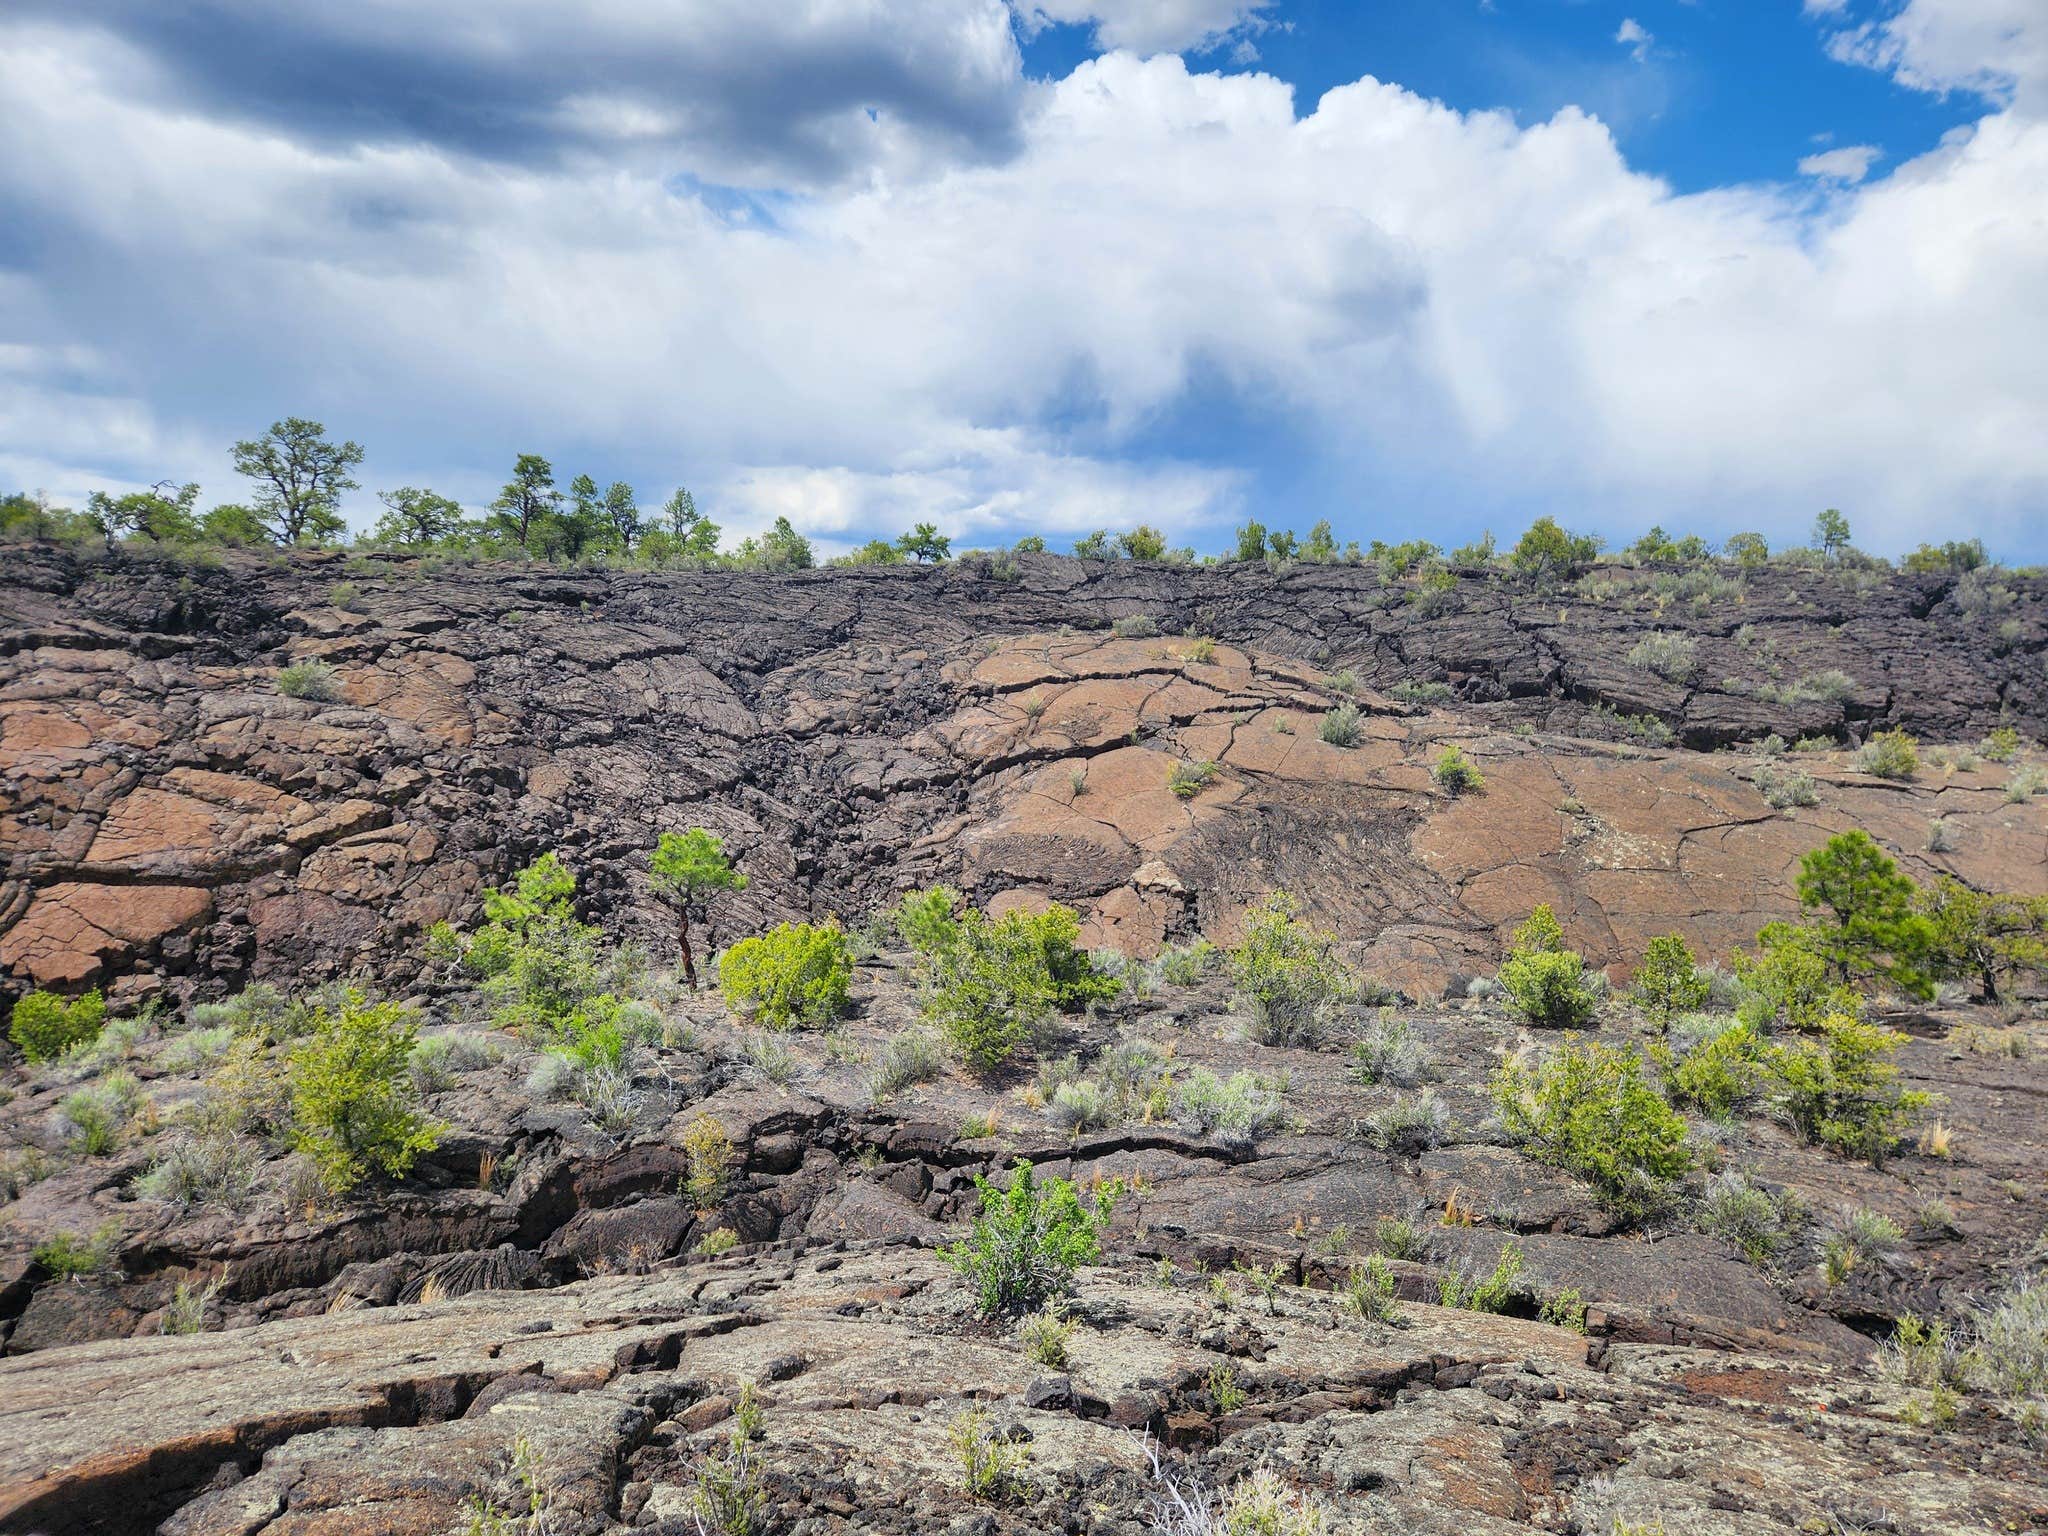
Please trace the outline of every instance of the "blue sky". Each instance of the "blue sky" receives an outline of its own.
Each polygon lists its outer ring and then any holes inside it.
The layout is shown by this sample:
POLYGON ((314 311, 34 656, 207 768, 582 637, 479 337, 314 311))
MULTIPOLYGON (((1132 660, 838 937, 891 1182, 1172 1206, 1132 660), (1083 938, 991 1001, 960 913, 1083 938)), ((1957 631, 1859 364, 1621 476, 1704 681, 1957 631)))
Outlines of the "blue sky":
MULTIPOLYGON (((1795 177, 1799 160, 1830 144, 1872 144, 1901 160, 1935 147, 1943 134, 1980 116, 1983 103, 1972 95, 1903 90, 1887 75, 1828 56, 1816 18, 1795 4, 1756 0, 1496 0, 1417 0, 1395 4, 1302 0, 1267 11, 1274 25, 1247 39, 1258 57, 1234 58, 1235 42, 1224 42, 1195 56, 1205 68, 1270 71, 1291 83, 1306 107, 1328 90, 1369 73, 1464 110, 1502 108, 1531 123, 1573 104, 1599 113, 1636 167, 1666 178, 1682 191, 1795 177), (1617 36, 1631 20, 1648 36, 1641 44, 1617 36)), ((1054 24, 1026 43, 1026 69, 1054 79, 1097 51, 1092 24, 1054 24)))
POLYGON ((1246 515, 1301 527, 1327 515, 1345 538, 1508 534, 1544 512, 1623 542, 1649 524, 1798 541, 1821 506, 1839 505, 1874 550, 1977 532, 2010 559, 2048 557, 2048 9, 2025 0, 905 0, 764 9, 745 0, 371 0, 336 9, 269 0, 17 0, 0 35, 0 483, 59 495, 189 476, 228 500, 227 444, 285 413, 314 415, 370 450, 353 519, 370 520, 375 488, 424 483, 481 506, 519 451, 636 486, 651 506, 682 481, 735 535, 782 514, 832 547, 929 517, 970 544, 1150 521, 1206 549, 1246 515))

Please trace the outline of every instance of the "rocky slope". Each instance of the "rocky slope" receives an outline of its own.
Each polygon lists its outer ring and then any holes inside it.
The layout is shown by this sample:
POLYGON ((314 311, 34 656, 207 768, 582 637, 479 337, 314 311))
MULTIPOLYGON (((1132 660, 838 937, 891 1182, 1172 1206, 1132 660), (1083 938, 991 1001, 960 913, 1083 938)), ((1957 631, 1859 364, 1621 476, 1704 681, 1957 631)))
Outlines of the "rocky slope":
MULTIPOLYGON (((198 567, 25 548, 0 551, 3 963, 12 978, 165 1004, 95 1057, 0 1077, 0 1530, 285 1534, 482 1531, 480 1506, 532 1532, 696 1531, 689 1497, 755 1383, 766 1531, 1171 1533, 1158 1503, 1272 1474, 1341 1532, 2010 1532, 2048 1529, 2040 1444, 2013 1405, 1970 1395, 1953 1411, 1873 1369, 1873 1346, 1902 1314, 1958 1317, 2039 1269, 2048 1210, 2048 1031, 2028 1005, 1892 1010, 1908 1084, 1941 1094, 1946 1142, 1911 1145, 1881 1170, 1810 1147, 1768 1117, 1700 1128, 1712 1163, 1782 1197, 1783 1247, 1760 1262, 1681 1215, 1629 1231, 1573 1179, 1527 1160, 1492 1121, 1486 1078, 1530 1033, 1497 1001, 1446 984, 1493 968, 1505 929, 1550 900, 1580 946, 1617 970, 1674 926, 1717 957, 1790 908, 1797 857, 1834 830, 1863 825, 1909 865, 2001 889, 2048 890, 2048 819, 2011 764, 1929 765, 1903 784, 1855 773, 1846 751, 1780 760, 1711 746, 1900 724, 1931 741, 1971 742, 2000 721, 2048 732, 2037 589, 1766 570, 1696 606, 1677 574, 1617 572, 1560 592, 1468 574, 1435 616, 1368 569, 1194 570, 1023 557, 1016 581, 976 566, 747 577, 417 567, 315 556, 198 567), (599 1114, 536 1088, 533 1056, 418 953, 430 922, 474 920, 478 890, 550 847, 579 871, 587 915, 669 957, 673 922, 644 875, 656 832, 696 824, 724 832, 753 884, 718 908, 722 939, 789 915, 869 912, 908 885, 949 877, 987 903, 1068 899, 1100 942, 1140 956, 1198 932, 1229 940, 1248 897, 1285 886, 1389 981, 1449 1121, 1437 1146, 1387 1147, 1373 1119, 1413 1090, 1356 1081, 1345 1053, 1256 1045, 1220 977, 1136 988, 1043 1044, 1090 1070, 1137 1046, 1178 1074, 1251 1070, 1284 1087, 1284 1115, 1262 1138, 1224 1138, 1151 1113, 1070 1135, 1026 1076, 982 1083, 959 1072, 879 1095, 872 1074, 918 1008, 898 953, 863 960, 850 1021, 830 1034, 750 1035, 709 996, 650 984, 662 1028, 633 1054, 631 1093, 599 1114), (405 1179, 340 1204, 309 1199, 273 1147, 236 1203, 183 1207, 136 1191, 216 1071, 182 1005, 266 976, 292 988, 351 971, 413 996, 449 1052, 426 1097, 449 1134, 405 1179), (973 1180, 1023 1158, 1083 1180, 1125 1180, 1103 1266, 1082 1271, 1065 1366, 1041 1364, 934 1253, 973 1210, 973 1180), (972 1405, 1029 1457, 1006 1498, 969 1502, 950 1437, 972 1405), (1411 1223, 1395 1322, 1359 1318, 1340 1291, 1387 1221, 1411 1223), (61 1104, 119 1068, 143 1100, 110 1148, 81 1156, 61 1104), (1887 1216, 1904 1236, 1831 1281, 1816 1266, 1823 1232, 1852 1208, 1887 1216), (1444 1276, 1484 1276, 1512 1246, 1526 1262, 1503 1316, 1437 1306, 1444 1276), (710 1119, 733 1141, 729 1183, 710 1201, 684 1196, 689 1128, 710 1119), (59 1280, 31 1252, 53 1233, 103 1234, 105 1264, 59 1280), (1626 660, 1657 634, 1692 637, 1697 675, 1681 686, 1626 660), (277 669, 316 656, 337 668, 336 701, 280 696, 277 669), (1483 769, 1484 794, 1447 796, 1427 770, 1455 742, 1483 769), (1321 714, 1347 695, 1364 706, 1356 746, 1319 740, 1321 714), (1774 811, 1758 785, 1797 766, 1817 803, 1774 811), (1215 762, 1214 781, 1185 801, 1165 787, 1171 763, 1215 762), (1616 716, 1664 716, 1683 745, 1629 741, 1616 716), (1413 682, 1450 684, 1441 703, 1396 698, 1413 682), (1160 636, 1108 630, 1145 615, 1160 636)), ((1601 1035, 1637 1039, 1643 1023, 1612 1007, 1601 1035)))
POLYGON ((983 900, 1051 895, 1078 905, 1100 939, 1143 954, 1170 934, 1226 930, 1247 895, 1285 885, 1399 979, 1427 985, 1494 954, 1503 925, 1549 898, 1589 950, 1619 963, 1674 924, 1719 952, 1786 907, 1790 865, 1821 829, 1857 823, 1924 864, 1929 819, 1952 818, 1958 838, 1945 866, 1979 883, 2023 888, 2048 855, 2038 814, 2005 804, 1997 767, 1888 786, 1821 759, 1818 807, 1774 818, 1745 758, 1607 744, 1618 719, 1658 716, 1691 748, 1902 726, 1931 741, 1973 741, 1997 722, 2048 735, 2048 623, 2035 579, 1878 578, 1772 568, 1746 575, 1604 571, 1559 591, 1469 571, 1435 603, 1365 567, 1202 568, 1020 556, 1014 581, 982 562, 770 576, 580 572, 309 556, 196 565, 17 545, 0 551, 0 968, 19 983, 213 991, 251 975, 404 974, 412 940, 541 849, 563 848, 583 870, 591 913, 665 945, 669 921, 644 879, 657 831, 695 821, 724 834, 753 880, 722 919, 739 932, 788 915, 867 911, 911 883, 946 875, 983 900), (1483 800, 1433 793, 1426 767, 1441 742, 1464 745, 1490 779, 1483 800), (1313 729, 1348 671, 1368 712, 1358 749, 1327 747, 1313 729), (1693 676, 1680 683, 1627 661, 1632 647, 1657 634, 1686 637, 1693 676), (288 660, 335 666, 337 702, 284 698, 273 680, 288 660), (1221 782, 1185 805, 1164 788, 1170 759, 1217 760, 1221 782), (1446 707, 1396 704, 1386 691, 1406 682, 1446 686, 1446 707), (1164 639, 1116 639, 1115 620, 1154 619, 1164 639), (1195 661, 1183 629, 1220 642, 1213 662, 1195 661))

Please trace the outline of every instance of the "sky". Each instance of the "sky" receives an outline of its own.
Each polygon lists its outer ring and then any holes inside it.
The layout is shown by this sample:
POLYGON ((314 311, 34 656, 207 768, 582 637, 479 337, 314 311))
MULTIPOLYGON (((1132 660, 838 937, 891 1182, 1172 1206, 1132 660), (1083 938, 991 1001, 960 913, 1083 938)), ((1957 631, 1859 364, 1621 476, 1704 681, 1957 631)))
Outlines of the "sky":
POLYGON ((239 498, 228 448, 286 414, 311 417, 368 450, 350 521, 368 526, 378 489, 427 485, 481 509, 523 451, 636 490, 651 509, 682 483, 733 537, 785 516, 829 551, 928 519, 966 546, 1148 523, 1208 551, 1247 517, 1302 530, 1327 517, 1341 539, 1510 537, 1541 514, 1623 544, 1647 528, 1802 542, 1817 511, 1838 506, 1874 553, 1976 534, 2009 561, 2048 561, 2048 4, 2040 0, 1054 0, 356 0, 8 0, 0 38, 0 488, 84 494, 194 478, 206 504, 239 498))

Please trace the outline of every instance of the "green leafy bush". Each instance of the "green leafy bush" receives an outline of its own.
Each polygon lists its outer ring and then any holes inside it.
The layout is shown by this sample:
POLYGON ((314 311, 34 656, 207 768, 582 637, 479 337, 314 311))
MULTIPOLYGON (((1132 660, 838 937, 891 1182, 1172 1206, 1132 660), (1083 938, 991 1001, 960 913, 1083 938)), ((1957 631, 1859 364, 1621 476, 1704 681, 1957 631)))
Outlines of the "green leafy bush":
POLYGON ((319 702, 330 702, 340 698, 335 669, 325 662, 310 660, 290 663, 276 674, 275 684, 278 691, 288 697, 319 702))
POLYGON ((1597 996, 1587 982, 1584 961, 1575 951, 1513 951, 1498 973, 1499 983, 1530 1023, 1549 1028, 1577 1028, 1590 1021, 1597 1005, 1597 996))
POLYGON ((1859 771, 1889 780, 1909 780, 1919 769, 1919 757, 1915 737, 1902 729, 1875 732, 1857 753, 1855 764, 1859 771))
POLYGON ((928 962, 951 947, 958 940, 958 913, 963 901, 958 892, 945 885, 936 885, 905 894, 889 914, 889 920, 905 944, 928 962))
POLYGON ((846 1012, 853 960, 845 935, 835 921, 820 925, 784 923, 762 935, 742 940, 725 951, 717 963, 720 986, 728 1006, 770 1029, 825 1025, 846 1012))
POLYGON ((1693 1153, 1684 1121, 1648 1081, 1640 1054, 1593 1043, 1567 1042, 1535 1069, 1511 1059, 1496 1073, 1491 1090, 1504 1127, 1532 1156, 1585 1178, 1604 1202, 1624 1214, 1644 1215, 1665 1203, 1668 1183, 1693 1167, 1693 1153))
POLYGON ((2012 762, 2018 755, 2021 748, 2021 739, 2014 727, 2000 726, 1992 730, 1980 743, 1981 755, 1988 760, 1999 763, 2012 762))
POLYGON ((1240 943, 1228 952, 1229 969, 1241 1004, 1251 1013, 1253 1038, 1268 1045, 1321 1046, 1333 1033, 1340 1008, 1359 997, 1359 983, 1335 956, 1335 936, 1298 917, 1298 904, 1286 893, 1275 893, 1247 910, 1240 943))
POLYGON ((1902 1133, 1932 1102, 1931 1094, 1899 1087, 1900 1070, 1892 1058, 1904 1039, 1903 1035, 1843 1014, 1821 1020, 1818 1038, 1802 1039, 1776 1053, 1774 1074, 1780 1087, 1782 1107, 1795 1129, 1809 1140, 1880 1164, 1902 1133))
POLYGON ((120 1223, 111 1219, 87 1237, 67 1230, 58 1231, 32 1248, 31 1260, 59 1280, 79 1279, 101 1273, 112 1267, 121 1234, 120 1223))
POLYGON ((1665 1082, 1674 1101, 1691 1104, 1712 1117, 1723 1118, 1760 1098, 1771 1081, 1774 1057, 1772 1049, 1752 1026, 1738 1021, 1703 1041, 1666 1069, 1665 1082))
MULTIPOLYGON (((1830 980, 1826 961, 1811 949, 1793 940, 1799 930, 1786 929, 1783 941, 1770 945, 1758 956, 1736 954, 1733 963, 1742 993, 1736 1009, 1739 1019, 1761 1033, 1781 1028, 1804 1031, 1817 1027, 1822 1019, 1837 1013, 1854 1013, 1860 1005, 1853 991, 1830 980)), ((1780 937, 1771 926, 1763 932, 1780 937)))
POLYGON ((1216 780, 1219 771, 1214 761, 1187 762, 1176 760, 1169 766, 1168 789, 1177 799, 1190 800, 1216 780))
POLYGON ((418 1155, 438 1145, 445 1130, 419 1110, 408 1062, 418 1036, 412 1013, 400 1003, 372 1003, 350 988, 336 1011, 325 1016, 314 1033, 291 1053, 289 1078, 294 1148, 311 1158, 330 1192, 344 1196, 374 1171, 398 1178, 407 1173, 418 1155))
POLYGON ((970 1498, 985 1502, 1003 1502, 1020 1494, 1024 1486, 1023 1471, 1029 1460, 1029 1445, 1004 1438, 992 1428, 987 1407, 977 1404, 966 1409, 948 1425, 948 1439, 961 1465, 963 1491, 970 1498))
POLYGON ((1055 1014, 1115 995, 1121 986, 1116 977, 1101 974, 1078 944, 1079 922, 1072 910, 1055 903, 1039 914, 1015 909, 996 919, 970 909, 956 920, 952 938, 930 956, 925 1015, 975 1072, 988 1073, 1002 1068, 1055 1014))
POLYGON ((1072 1181, 1055 1178, 1039 1183, 1028 1160, 1017 1162, 1007 1190, 976 1176, 980 1208, 967 1237, 941 1251, 944 1258, 971 1281, 984 1314, 1031 1313, 1070 1288, 1075 1269, 1099 1260, 1101 1235, 1121 1190, 1117 1184, 1102 1184, 1086 1202, 1072 1181))
POLYGON ((1707 1001, 1709 983, 1696 966, 1692 952, 1678 933, 1652 937, 1647 946, 1644 959, 1631 978, 1631 996, 1643 1010, 1666 1024, 1674 1015, 1698 1010, 1707 1001))
POLYGON ((104 1023, 106 1010, 102 993, 97 988, 69 1001, 48 991, 32 991, 15 1003, 10 1020, 10 1037, 30 1063, 50 1062, 70 1050, 96 1039, 104 1023))
POLYGON ((1504 1246, 1492 1270, 1481 1279, 1465 1266, 1444 1272, 1438 1280, 1439 1304, 1446 1307, 1493 1314, 1505 1313, 1522 1290, 1521 1279, 1525 1266, 1525 1256, 1518 1242, 1510 1240, 1504 1246))
POLYGON ((1480 791, 1484 788, 1484 778, 1456 745, 1446 745, 1431 770, 1432 777, 1438 786, 1453 796, 1480 791))
POLYGON ((546 854, 518 873, 510 884, 484 894, 485 920, 465 944, 458 940, 464 966, 483 981, 483 990, 493 1004, 493 1020, 502 1027, 545 1037, 555 1036, 576 1007, 602 990, 601 933, 576 919, 572 908, 576 879, 555 853, 546 854))
POLYGON ((1587 976, 1582 956, 1564 947, 1564 933, 1551 908, 1543 903, 1513 933, 1509 956, 1498 973, 1498 982, 1531 1023, 1550 1028, 1575 1028, 1590 1020, 1597 1005, 1597 995, 1587 976))
POLYGON ((1518 541, 1508 556, 1509 565, 1518 573, 1541 578, 1559 577, 1568 574, 1572 566, 1590 562, 1598 552, 1598 541, 1592 537, 1567 533, 1549 515, 1537 519, 1518 541))

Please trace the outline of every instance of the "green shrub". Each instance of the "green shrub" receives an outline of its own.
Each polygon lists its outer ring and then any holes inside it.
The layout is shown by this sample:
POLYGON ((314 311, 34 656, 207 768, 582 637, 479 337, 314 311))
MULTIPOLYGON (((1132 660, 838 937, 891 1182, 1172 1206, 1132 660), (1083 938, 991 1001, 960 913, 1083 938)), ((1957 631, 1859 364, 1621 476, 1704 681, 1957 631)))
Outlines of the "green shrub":
POLYGON ((320 702, 331 702, 340 697, 334 668, 325 662, 310 660, 290 663, 277 673, 275 683, 276 689, 287 697, 320 702))
POLYGON ((1919 759, 1916 739, 1902 728, 1875 732, 1857 753, 1855 764, 1859 771, 1888 780, 1909 780, 1919 768, 1919 759))
POLYGON ((1549 515, 1537 519, 1518 541, 1508 557, 1509 564, 1518 573, 1539 578, 1555 578, 1568 574, 1572 566, 1590 562, 1598 552, 1598 543, 1593 537, 1567 533, 1549 515))
POLYGON ((96 1039, 104 1023, 106 1010, 102 994, 97 988, 69 1001, 47 991, 32 991, 15 1003, 10 1020, 10 1037, 30 1063, 41 1063, 54 1060, 74 1048, 96 1039))
POLYGON ((959 928, 957 915, 963 900, 958 892, 943 884, 906 893, 890 911, 888 920, 906 945, 927 961, 949 949, 957 941, 959 928))
POLYGON ((973 1283, 979 1305, 984 1314, 1026 1314, 1068 1291, 1076 1268, 1099 1260, 1101 1235, 1121 1190, 1117 1184, 1102 1184, 1085 1203, 1073 1181, 1055 1178, 1039 1183, 1029 1161, 1018 1161, 1006 1190, 979 1176, 975 1179, 981 1207, 966 1238, 942 1250, 942 1256, 973 1283))
POLYGON ((779 1030, 802 1026, 823 1026, 846 1013, 853 959, 844 934, 835 921, 820 925, 784 923, 764 934, 739 941, 723 953, 718 960, 719 983, 728 1007, 765 1027, 779 1030))
POLYGON ((1818 1038, 1803 1039, 1777 1052, 1774 1071, 1786 1116, 1804 1138, 1880 1164, 1902 1133, 1932 1102, 1931 1094, 1899 1087, 1900 1070, 1892 1058, 1905 1037, 1843 1014, 1821 1020, 1818 1038))
POLYGON ((1673 1101, 1690 1104, 1714 1118, 1724 1118, 1761 1097, 1772 1079, 1773 1051, 1755 1029, 1739 1021, 1702 1042, 1666 1070, 1665 1081, 1673 1101))
POLYGON ((965 1409, 949 1426, 948 1437, 962 1468, 962 1489, 969 1498, 986 1502, 1003 1502, 1022 1491, 1023 1471, 1029 1460, 1029 1445, 1004 1438, 991 1428, 988 1408, 978 1404, 965 1409))
POLYGON ((1252 1038, 1269 1045, 1321 1046, 1332 1034, 1340 1009, 1359 997, 1359 984, 1335 956, 1335 936, 1298 917, 1298 904, 1286 893, 1275 893, 1251 907, 1245 915, 1240 943, 1228 952, 1228 965, 1241 1005, 1250 1012, 1252 1038))
POLYGON ((1548 1028, 1578 1028, 1590 1021, 1597 1005, 1597 996, 1587 981, 1584 960, 1574 951, 1514 951, 1498 972, 1498 982, 1531 1023, 1548 1028))
POLYGON ((1446 1307, 1492 1314, 1506 1313, 1521 1290, 1521 1279, 1525 1266, 1525 1256, 1518 1242, 1510 1240, 1504 1246, 1492 1271, 1482 1278, 1476 1277, 1467 1265, 1445 1272, 1438 1280, 1439 1304, 1446 1307))
POLYGON ((1509 956, 1498 973, 1498 982, 1531 1023, 1550 1028, 1576 1028, 1590 1020, 1597 1005, 1597 993, 1588 978, 1582 956, 1564 947, 1563 931, 1550 906, 1539 905, 1513 935, 1509 956))
POLYGON ((558 1033, 570 1013, 602 989, 601 933, 573 916, 575 878, 555 853, 547 853, 518 873, 510 884, 484 894, 485 921, 461 948, 464 966, 483 981, 483 990, 493 1005, 493 1020, 501 1027, 547 1038, 558 1033))
POLYGON ((698 1212, 709 1212, 719 1207, 727 1194, 738 1155, 722 1121, 707 1115, 692 1121, 685 1131, 682 1140, 687 1170, 678 1191, 698 1212))
POLYGON ((1706 1002, 1709 988, 1707 980, 1698 970, 1693 955, 1681 935, 1674 933, 1652 938, 1647 945, 1644 960, 1631 977, 1631 995, 1640 1008, 1667 1025, 1673 1016, 1698 1010, 1706 1002))
POLYGON ((1483 790, 1485 781, 1478 769, 1469 762, 1457 746, 1447 744, 1431 769, 1432 778, 1438 786, 1454 797, 1459 795, 1483 790))
POLYGON ((1361 733, 1362 710, 1354 703, 1346 701, 1329 710, 1321 717, 1318 727, 1318 735, 1325 743, 1342 748, 1355 748, 1361 733))
POLYGON ((1214 761, 1185 762, 1176 760, 1169 766, 1168 785, 1170 793, 1182 800, 1191 799, 1216 780, 1219 771, 1214 761))
POLYGON ((330 1193, 345 1195, 374 1171, 398 1178, 409 1171, 417 1155, 438 1145, 445 1129, 419 1111, 408 1060, 417 1040, 417 1026, 409 1009, 398 1003, 373 1004, 351 987, 336 1011, 324 1017, 315 1032, 291 1053, 289 1079, 293 1118, 292 1145, 313 1161, 330 1193))
POLYGON ((67 1230, 61 1230, 32 1247, 31 1260, 59 1281, 77 1279, 99 1274, 112 1267, 121 1234, 119 1221, 110 1219, 89 1236, 82 1236, 67 1230))
POLYGON ((1361 1318, 1392 1326, 1402 1322, 1396 1283, 1385 1257, 1375 1252, 1348 1271, 1344 1291, 1344 1303, 1361 1318))
MULTIPOLYGON (((706 1536, 762 1536, 769 1528, 768 1502, 752 1443, 761 1433, 762 1412, 754 1402, 752 1383, 742 1385, 739 1403, 732 1417, 732 1427, 724 1443, 700 1459, 689 1499, 693 1523, 706 1536)), ((552 1528, 537 1505, 528 1527, 534 1534, 552 1528)))
POLYGON ((1113 621, 1112 629, 1119 638, 1155 638, 1160 632, 1158 623, 1152 616, 1140 614, 1127 616, 1113 621))
POLYGON ((1837 1013, 1854 1013, 1860 1005, 1853 991, 1830 981, 1826 960, 1802 944, 1786 942, 1767 948, 1758 957, 1739 953, 1732 960, 1742 993, 1737 1009, 1738 1017, 1760 1033, 1782 1028, 1802 1031, 1817 1028, 1822 1019, 1837 1013))
POLYGON ((1684 1121, 1648 1081, 1640 1054, 1595 1043, 1566 1042, 1536 1069, 1510 1059, 1495 1076, 1491 1090, 1504 1127, 1532 1157, 1584 1177, 1603 1201, 1624 1214, 1644 1215, 1664 1204, 1667 1184, 1692 1168, 1693 1154, 1684 1121))
POLYGON ((2010 762, 2017 757, 2021 747, 2021 740, 2017 731, 2008 725, 1995 728, 1980 743, 1980 751, 1983 757, 1993 762, 2004 763, 2010 762))
POLYGON ((1066 1371, 1070 1365, 1070 1346, 1076 1325, 1063 1316, 1056 1304, 1025 1318, 1018 1328, 1019 1337, 1029 1357, 1037 1364, 1056 1371, 1066 1371))
POLYGON ((1117 978, 1102 974, 1078 946, 1079 922, 1072 910, 1055 903, 1040 914, 1014 910, 997 919, 970 909, 957 920, 952 940, 930 956, 925 1019, 938 1029, 974 1071, 985 1074, 1000 1069, 1057 1013, 1114 996, 1121 987, 1117 978))

